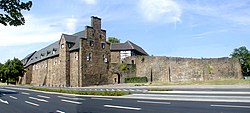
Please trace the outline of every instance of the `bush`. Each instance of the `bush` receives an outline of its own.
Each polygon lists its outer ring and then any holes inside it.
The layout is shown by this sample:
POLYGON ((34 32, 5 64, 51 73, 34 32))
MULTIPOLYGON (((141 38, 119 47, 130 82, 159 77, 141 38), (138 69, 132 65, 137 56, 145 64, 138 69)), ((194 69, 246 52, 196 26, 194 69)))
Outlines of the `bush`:
POLYGON ((147 77, 133 77, 129 78, 125 78, 125 83, 144 83, 148 82, 147 77))

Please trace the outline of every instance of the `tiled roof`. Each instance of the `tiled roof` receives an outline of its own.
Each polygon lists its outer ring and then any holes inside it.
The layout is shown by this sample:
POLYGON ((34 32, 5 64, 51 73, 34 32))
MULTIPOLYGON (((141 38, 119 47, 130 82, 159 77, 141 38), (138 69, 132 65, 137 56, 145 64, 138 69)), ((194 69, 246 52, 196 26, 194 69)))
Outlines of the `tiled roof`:
POLYGON ((126 41, 125 43, 112 43, 110 47, 110 50, 113 51, 120 51, 131 50, 135 50, 141 53, 141 54, 148 55, 141 47, 135 44, 130 41, 126 41))

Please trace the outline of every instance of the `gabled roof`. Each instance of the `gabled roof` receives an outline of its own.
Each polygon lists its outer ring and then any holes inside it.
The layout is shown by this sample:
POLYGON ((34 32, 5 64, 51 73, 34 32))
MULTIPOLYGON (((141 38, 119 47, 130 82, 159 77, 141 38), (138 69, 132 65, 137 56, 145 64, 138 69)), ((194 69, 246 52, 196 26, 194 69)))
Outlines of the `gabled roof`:
POLYGON ((130 50, 134 50, 141 53, 141 54, 148 55, 141 47, 135 44, 130 41, 126 41, 125 43, 112 43, 110 47, 110 50, 113 51, 123 51, 130 50))

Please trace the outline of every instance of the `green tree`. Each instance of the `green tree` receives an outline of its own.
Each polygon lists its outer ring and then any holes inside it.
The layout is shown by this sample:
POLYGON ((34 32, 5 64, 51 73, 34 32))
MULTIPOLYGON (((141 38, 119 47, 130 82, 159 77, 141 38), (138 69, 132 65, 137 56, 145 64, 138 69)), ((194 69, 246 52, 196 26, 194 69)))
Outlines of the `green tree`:
POLYGON ((248 49, 244 46, 234 49, 233 53, 229 56, 232 56, 234 58, 239 58, 242 69, 243 76, 250 76, 250 53, 248 49))
POLYGON ((108 42, 111 43, 120 43, 120 39, 113 37, 108 37, 108 42))
POLYGON ((22 2, 19 1, 21 0, 0 0, 0 23, 6 26, 8 25, 12 26, 16 26, 23 25, 25 24, 25 20, 23 16, 21 11, 23 10, 27 10, 29 11, 32 6, 32 1, 22 2))
POLYGON ((4 65, 0 63, 0 81, 3 82, 4 73, 3 72, 3 67, 4 65))
POLYGON ((24 67, 22 63, 19 59, 15 58, 13 60, 9 60, 11 59, 7 60, 7 61, 4 65, 3 72, 4 74, 3 79, 6 79, 8 84, 10 82, 15 82, 15 83, 17 82, 19 77, 22 76, 23 76, 24 72, 25 72, 24 67))

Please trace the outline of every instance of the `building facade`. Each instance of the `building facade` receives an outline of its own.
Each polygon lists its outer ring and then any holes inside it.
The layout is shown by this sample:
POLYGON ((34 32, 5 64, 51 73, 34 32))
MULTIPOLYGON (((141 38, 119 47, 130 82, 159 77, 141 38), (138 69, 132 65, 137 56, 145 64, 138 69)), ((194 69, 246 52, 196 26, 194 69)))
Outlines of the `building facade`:
POLYGON ((97 17, 91 16, 91 26, 86 26, 84 31, 79 32, 71 35, 62 34, 60 40, 40 50, 30 54, 22 60, 25 66, 26 70, 24 77, 20 78, 19 83, 24 84, 28 84, 44 86, 52 86, 65 87, 63 86, 72 87, 79 87, 89 85, 93 85, 104 84, 108 83, 109 79, 108 74, 110 58, 110 43, 106 42, 106 30, 101 29, 101 19, 97 17))

